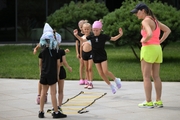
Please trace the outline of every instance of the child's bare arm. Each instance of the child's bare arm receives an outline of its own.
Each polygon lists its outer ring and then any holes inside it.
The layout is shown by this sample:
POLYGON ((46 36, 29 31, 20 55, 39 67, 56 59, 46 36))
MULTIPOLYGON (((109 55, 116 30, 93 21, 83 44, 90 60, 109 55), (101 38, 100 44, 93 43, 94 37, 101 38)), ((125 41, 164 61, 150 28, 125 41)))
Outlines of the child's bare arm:
POLYGON ((78 41, 76 39, 76 46, 75 44, 76 52, 76 57, 79 58, 79 54, 78 47, 78 41))
POLYGON ((115 41, 119 39, 123 34, 122 28, 119 28, 119 34, 113 37, 111 37, 110 41, 111 39, 111 41, 115 41))
POLYGON ((84 39, 78 35, 78 30, 76 28, 73 32, 75 37, 78 39, 82 42, 84 41, 84 39))
POLYGON ((38 45, 34 48, 33 54, 36 54, 37 50, 40 48, 40 44, 36 44, 38 45))
POLYGON ((63 60, 63 65, 70 71, 68 72, 72 72, 72 69, 67 62, 65 54, 62 58, 63 59, 62 62, 63 60))

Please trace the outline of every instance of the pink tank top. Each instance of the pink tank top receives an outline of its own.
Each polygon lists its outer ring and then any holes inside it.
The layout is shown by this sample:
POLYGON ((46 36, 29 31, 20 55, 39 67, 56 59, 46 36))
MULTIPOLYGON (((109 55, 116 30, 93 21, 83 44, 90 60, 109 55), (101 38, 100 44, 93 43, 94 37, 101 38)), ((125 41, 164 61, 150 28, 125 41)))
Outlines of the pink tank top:
MULTIPOLYGON (((156 29, 152 32, 152 36, 147 42, 143 42, 142 45, 142 46, 151 45, 159 45, 160 43, 159 37, 160 35, 160 29, 156 20, 152 19, 156 24, 156 29)), ((141 32, 142 37, 146 37, 147 34, 145 30, 142 29, 141 32)))

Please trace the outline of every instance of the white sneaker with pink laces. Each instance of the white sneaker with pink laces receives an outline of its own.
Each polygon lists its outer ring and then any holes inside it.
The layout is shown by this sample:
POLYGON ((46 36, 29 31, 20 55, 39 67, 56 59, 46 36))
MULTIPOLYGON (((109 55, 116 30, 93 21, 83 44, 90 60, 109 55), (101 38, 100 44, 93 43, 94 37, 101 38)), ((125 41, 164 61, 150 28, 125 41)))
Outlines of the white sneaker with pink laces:
POLYGON ((87 82, 84 87, 84 88, 88 88, 89 84, 89 82, 87 82))
POLYGON ((88 80, 85 79, 84 82, 85 86, 86 85, 89 83, 88 80))
POLYGON ((91 83, 89 83, 88 88, 88 89, 92 89, 93 88, 93 84, 91 83))

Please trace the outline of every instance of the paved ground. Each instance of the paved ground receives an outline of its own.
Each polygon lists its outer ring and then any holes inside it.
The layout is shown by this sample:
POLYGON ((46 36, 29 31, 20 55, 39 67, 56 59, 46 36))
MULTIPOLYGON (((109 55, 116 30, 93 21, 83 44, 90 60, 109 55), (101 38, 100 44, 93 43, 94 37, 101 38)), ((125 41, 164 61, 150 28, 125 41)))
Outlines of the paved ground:
MULTIPOLYGON (((70 98, 75 95, 82 91, 96 93, 96 92, 101 93, 108 93, 106 95, 95 102, 94 104, 87 108, 88 113, 80 114, 68 114, 68 117, 64 120, 180 120, 180 83, 174 82, 173 83, 167 82, 163 82, 163 93, 162 97, 164 104, 164 108, 155 108, 151 109, 141 108, 137 108, 137 104, 145 100, 144 99, 143 82, 122 82, 123 86, 120 90, 118 90, 116 94, 112 94, 108 86, 102 81, 94 81, 95 88, 91 90, 87 90, 83 88, 83 86, 78 85, 78 81, 67 80, 65 83, 65 95, 64 102, 68 98, 70 98)), ((38 80, 34 80, 10 79, 0 79, 0 120, 39 120, 38 115, 39 105, 36 104, 35 101, 37 94, 37 86, 38 80)), ((45 106, 45 110, 51 107, 50 95, 48 95, 48 102, 45 106)), ((45 120, 53 119, 50 114, 46 113, 45 116, 46 116, 45 120)), ((155 99, 155 95, 153 90, 153 99, 155 99)), ((79 100, 82 104, 83 98, 79 100)))

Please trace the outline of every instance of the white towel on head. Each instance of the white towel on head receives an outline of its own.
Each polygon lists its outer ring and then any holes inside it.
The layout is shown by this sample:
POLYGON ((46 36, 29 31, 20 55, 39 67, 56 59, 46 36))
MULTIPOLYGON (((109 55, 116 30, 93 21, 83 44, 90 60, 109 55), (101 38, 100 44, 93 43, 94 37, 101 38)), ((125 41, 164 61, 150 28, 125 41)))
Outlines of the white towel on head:
POLYGON ((61 39, 61 35, 60 34, 56 32, 56 39, 59 44, 60 44, 62 40, 61 39))
POLYGON ((47 32, 43 33, 40 39, 54 39, 54 36, 52 32, 47 32))
POLYGON ((48 23, 45 23, 43 30, 43 33, 48 32, 52 32, 53 34, 53 29, 51 27, 48 23))

